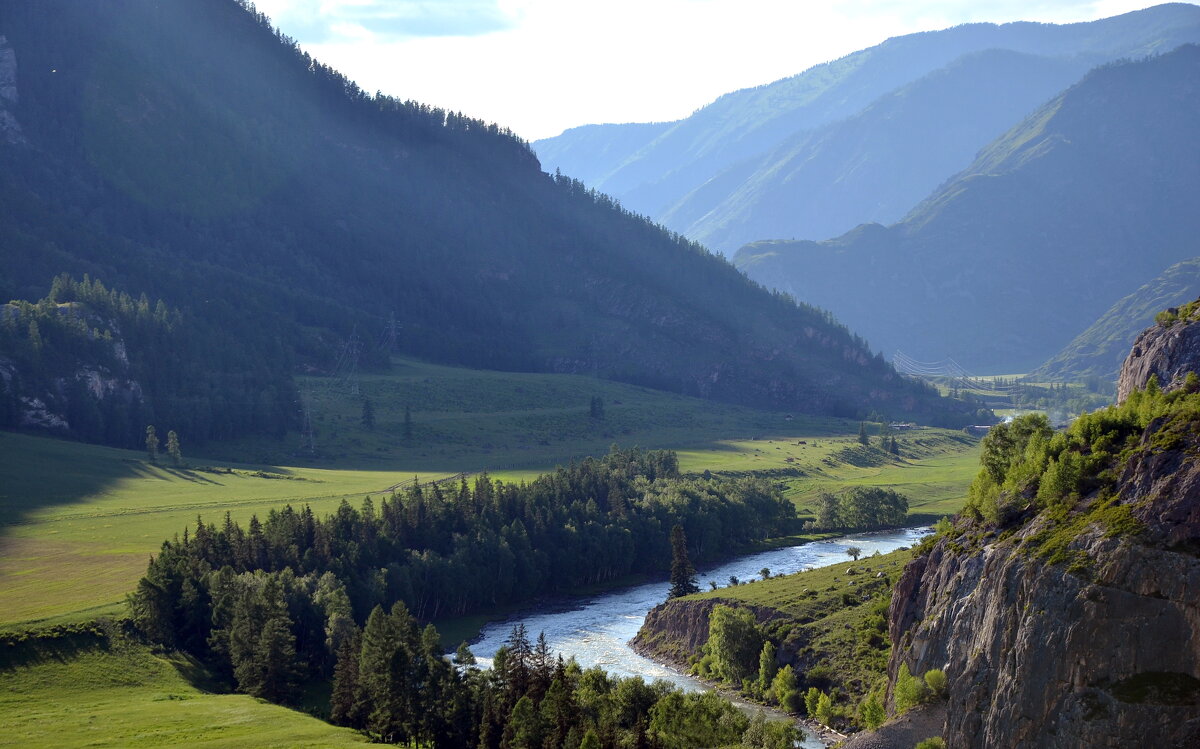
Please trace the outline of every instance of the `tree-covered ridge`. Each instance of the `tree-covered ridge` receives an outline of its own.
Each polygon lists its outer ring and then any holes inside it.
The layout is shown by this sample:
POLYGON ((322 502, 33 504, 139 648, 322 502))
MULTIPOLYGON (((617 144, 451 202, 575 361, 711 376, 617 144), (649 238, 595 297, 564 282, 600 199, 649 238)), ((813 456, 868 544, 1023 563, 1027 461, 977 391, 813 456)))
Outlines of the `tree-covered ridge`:
POLYGON ((237 0, 85 3, 55 0, 40 4, 0 0, 7 39, 16 57, 18 99, 12 110, 29 143, 0 146, 0 295, 35 299, 45 281, 65 271, 145 294, 213 322, 231 338, 257 337, 265 328, 296 361, 323 369, 356 337, 361 365, 384 365, 390 352, 485 368, 582 373, 742 404, 850 415, 867 410, 931 414, 953 423, 955 407, 902 377, 827 315, 751 283, 724 260, 628 211, 570 178, 544 174, 526 146, 499 127, 418 104, 366 93, 307 55, 237 0))
POLYGON ((295 393, 285 350, 268 335, 230 340, 210 321, 172 309, 161 300, 152 303, 144 293, 138 299, 85 276, 79 282, 64 274, 54 279, 49 294, 36 302, 16 300, 0 308, 0 427, 41 426, 79 439, 123 447, 140 447, 147 425, 160 424, 163 434, 173 430, 192 443, 251 434, 280 434, 295 422, 295 393))

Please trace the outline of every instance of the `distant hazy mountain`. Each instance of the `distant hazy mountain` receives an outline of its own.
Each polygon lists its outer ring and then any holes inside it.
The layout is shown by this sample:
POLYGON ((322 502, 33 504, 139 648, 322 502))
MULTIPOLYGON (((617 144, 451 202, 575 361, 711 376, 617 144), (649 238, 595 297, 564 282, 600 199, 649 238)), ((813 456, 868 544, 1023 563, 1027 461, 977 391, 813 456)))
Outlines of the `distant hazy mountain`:
POLYGON ((968 54, 914 82, 884 96, 851 118, 792 136, 763 156, 734 166, 705 183, 661 215, 663 223, 712 248, 731 252, 746 243, 765 238, 821 238, 839 235, 863 222, 894 223, 951 175, 970 164, 980 147, 997 137, 1037 107, 1079 79, 1093 64, 1079 56, 1066 59, 1039 57, 1002 49, 968 54))
MULTIPOLYGON (((614 206, 578 182, 545 174, 527 145, 500 128, 420 104, 373 96, 299 49, 241 0, 109 0, 105 2, 0 0, 0 299, 40 299, 60 272, 130 292, 134 316, 141 315, 140 294, 161 298, 185 320, 202 320, 227 340, 198 358, 236 382, 251 382, 248 366, 287 372, 292 361, 330 367, 337 354, 357 351, 362 364, 383 362, 380 340, 398 352, 484 368, 576 372, 749 404, 828 413, 943 411, 949 406, 900 377, 857 338, 818 309, 799 306, 750 282, 725 261, 614 206), (233 347, 252 349, 256 356, 228 357, 233 347)), ((17 329, 13 345, 38 349, 34 335, 17 329)))
POLYGON ((546 170, 558 169, 621 200, 623 205, 720 250, 731 251, 743 241, 772 237, 825 238, 863 222, 895 220, 951 174, 967 165, 976 151, 1030 110, 1073 81, 1070 76, 1102 61, 1166 51, 1186 42, 1200 42, 1200 7, 1173 3, 1094 22, 1065 25, 1026 23, 974 24, 900 37, 770 84, 727 94, 685 119, 670 123, 585 126, 532 144, 546 170), (966 61, 959 58, 994 48, 1057 61, 1053 63, 991 56, 966 61), (935 111, 954 115, 945 122, 946 138, 928 131, 935 111), (845 133, 820 128, 849 119, 845 133), (886 149, 910 149, 916 142, 922 150, 895 156, 886 149), (992 84, 998 86, 994 103, 982 101, 992 84), (983 76, 974 90, 964 81, 972 73, 983 76), (967 93, 961 112, 955 110, 955 98, 967 93), (916 162, 917 173, 907 174, 907 166, 916 162))
POLYGON ((1114 381, 1137 335, 1153 324, 1157 313, 1164 309, 1180 306, 1200 297, 1200 256, 1174 265, 1160 275, 1117 302, 1094 323, 1051 359, 1034 372, 1034 376, 1057 380, 1076 380, 1091 376, 1114 381))
POLYGON ((1200 47, 1188 45, 1160 57, 1099 68, 982 151, 974 163, 893 226, 865 225, 839 238, 822 242, 759 242, 739 249, 736 260, 753 278, 794 294, 799 299, 826 307, 887 352, 899 349, 921 361, 952 357, 974 371, 1026 371, 1041 364, 1102 315, 1110 303, 1173 263, 1195 256, 1200 227, 1200 145, 1195 124, 1200 121, 1200 47))

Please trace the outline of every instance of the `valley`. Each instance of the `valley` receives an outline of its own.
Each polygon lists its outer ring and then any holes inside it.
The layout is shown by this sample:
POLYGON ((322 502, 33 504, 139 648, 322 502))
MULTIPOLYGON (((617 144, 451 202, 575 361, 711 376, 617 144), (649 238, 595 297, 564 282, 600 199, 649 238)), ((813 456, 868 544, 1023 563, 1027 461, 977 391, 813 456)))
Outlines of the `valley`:
POLYGON ((298 0, 0 0, 0 747, 312 747, 374 743, 438 749, 963 749, 1200 744, 1200 460, 1200 138, 1200 6, 1172 2, 1099 18, 1111 4, 966 3, 741 4, 728 0, 628 10, 603 3, 314 3, 298 0), (611 121, 647 89, 670 118, 611 121), (548 126, 608 97, 604 117, 546 138, 548 126), (539 139, 488 118, 517 104, 539 139))

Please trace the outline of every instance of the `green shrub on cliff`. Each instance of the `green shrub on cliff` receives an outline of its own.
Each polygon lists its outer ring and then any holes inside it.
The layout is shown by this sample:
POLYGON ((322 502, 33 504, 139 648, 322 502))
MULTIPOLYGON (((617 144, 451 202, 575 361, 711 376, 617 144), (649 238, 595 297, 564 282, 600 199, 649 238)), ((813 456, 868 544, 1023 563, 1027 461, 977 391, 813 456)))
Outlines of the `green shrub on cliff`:
POLYGON ((1092 496, 1113 485, 1120 468, 1140 449, 1161 450, 1182 446, 1185 437, 1200 425, 1200 381, 1190 380, 1181 388, 1165 394, 1153 375, 1144 390, 1134 391, 1122 404, 1082 415, 1064 432, 1054 432, 1043 415, 1030 414, 993 428, 983 440, 982 466, 969 491, 965 515, 1001 526, 1012 525, 1042 510, 1066 512, 1079 505, 1083 498, 1092 496), (1153 424, 1154 432, 1147 445, 1142 444, 1143 433, 1153 424))

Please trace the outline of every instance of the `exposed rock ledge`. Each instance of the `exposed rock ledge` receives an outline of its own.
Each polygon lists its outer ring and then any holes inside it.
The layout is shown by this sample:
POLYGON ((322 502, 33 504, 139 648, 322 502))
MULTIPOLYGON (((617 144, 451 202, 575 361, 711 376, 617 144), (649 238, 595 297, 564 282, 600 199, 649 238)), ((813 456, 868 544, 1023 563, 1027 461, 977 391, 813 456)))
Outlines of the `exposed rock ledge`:
POLYGON ((1155 325, 1142 332, 1135 341, 1131 352, 1124 363, 1118 381, 1118 402, 1123 402, 1132 391, 1145 387, 1151 375, 1156 375, 1161 386, 1167 390, 1182 386, 1187 372, 1200 372, 1200 322, 1179 322, 1167 325, 1155 325))

